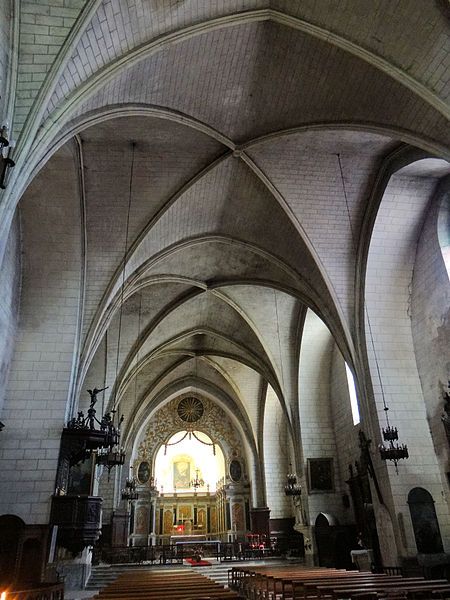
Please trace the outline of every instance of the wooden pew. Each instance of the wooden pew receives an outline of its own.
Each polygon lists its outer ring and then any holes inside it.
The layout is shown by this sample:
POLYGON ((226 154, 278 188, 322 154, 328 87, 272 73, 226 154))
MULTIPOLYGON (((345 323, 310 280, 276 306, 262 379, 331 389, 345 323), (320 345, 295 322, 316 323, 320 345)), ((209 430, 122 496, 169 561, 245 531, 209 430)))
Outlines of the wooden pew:
POLYGON ((344 570, 331 569, 320 567, 311 569, 274 566, 275 567, 236 567, 229 571, 228 576, 229 586, 238 590, 249 598, 259 597, 266 598, 272 597, 278 593, 278 587, 282 585, 283 579, 289 579, 298 577, 305 578, 310 577, 343 574, 353 574, 357 571, 348 572, 344 570))
POLYGON ((226 589, 198 573, 185 570, 181 571, 131 572, 125 573, 94 597, 99 600, 201 600, 243 600, 242 596, 235 592, 226 589))
POLYGON ((430 591, 441 588, 450 584, 445 580, 426 580, 418 578, 402 578, 402 579, 389 582, 383 581, 378 582, 374 581, 352 585, 346 585, 342 583, 341 585, 325 585, 317 586, 318 598, 333 598, 333 600, 351 599, 354 594, 366 592, 380 592, 386 594, 390 591, 418 591, 425 590, 430 591))

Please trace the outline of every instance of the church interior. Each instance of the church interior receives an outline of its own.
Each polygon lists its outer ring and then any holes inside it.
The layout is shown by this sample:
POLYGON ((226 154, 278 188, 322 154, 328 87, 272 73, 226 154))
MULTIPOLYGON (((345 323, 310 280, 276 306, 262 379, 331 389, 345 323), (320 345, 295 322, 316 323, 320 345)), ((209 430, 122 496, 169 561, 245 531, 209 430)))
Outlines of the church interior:
POLYGON ((450 109, 450 3, 446 0, 4 0, 0 1, 0 598, 9 600, 8 592, 64 582, 65 590, 84 590, 99 564, 176 564, 191 556, 226 561, 289 560, 303 568, 382 570, 386 567, 431 578, 450 578, 450 109))

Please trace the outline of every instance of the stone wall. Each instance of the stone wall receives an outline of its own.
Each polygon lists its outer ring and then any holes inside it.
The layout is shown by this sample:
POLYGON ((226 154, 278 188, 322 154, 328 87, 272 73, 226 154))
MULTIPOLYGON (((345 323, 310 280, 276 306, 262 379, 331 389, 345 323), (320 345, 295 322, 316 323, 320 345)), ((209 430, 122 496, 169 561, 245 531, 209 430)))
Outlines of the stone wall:
POLYGON ((0 461, 2 484, 0 491, 0 514, 6 513, 18 515, 27 523, 47 523, 49 515, 50 500, 54 487, 62 428, 67 417, 66 408, 70 388, 76 336, 80 287, 81 262, 80 235, 80 204, 78 191, 78 175, 73 155, 66 146, 55 157, 52 166, 46 166, 28 189, 20 204, 23 236, 22 303, 16 344, 8 382, 2 416, 5 426, 2 436, 3 455, 0 461))
POLYGON ((5 106, 7 86, 8 67, 10 52, 10 30, 11 8, 13 0, 3 0, 0 4, 0 126, 5 118, 5 106))
POLYGON ((287 425, 286 417, 279 401, 273 389, 269 386, 266 399, 264 425, 264 453, 265 475, 267 498, 267 504, 270 509, 270 518, 275 519, 293 516, 293 508, 291 499, 284 494, 284 488, 289 467, 291 447, 291 441, 287 425))
MULTIPOLYGON (((428 490, 434 499, 444 545, 450 541, 448 505, 444 501, 442 480, 429 429, 425 424, 427 417, 414 349, 410 315, 411 309, 411 288, 415 266, 417 244, 423 225, 429 202, 436 188, 436 180, 426 177, 407 178, 397 174, 390 181, 381 204, 374 229, 368 259, 366 283, 366 301, 376 355, 373 350, 371 340, 368 336, 368 353, 380 427, 386 426, 383 404, 383 394, 389 409, 390 423, 398 428, 399 442, 408 444, 409 458, 399 464, 397 475, 393 464, 382 465, 379 459, 374 460, 381 485, 388 484, 391 490, 385 492, 385 500, 395 527, 397 522, 404 521, 406 552, 407 556, 414 556, 417 551, 407 500, 409 491, 418 485, 428 490), (376 360, 380 373, 378 377, 376 360)), ((433 351, 421 340, 423 351, 434 355, 433 351)), ((401 536, 395 536, 399 544, 401 536)), ((404 551, 399 546, 399 554, 404 551)), ((419 264, 424 262, 419 258, 419 264)))
POLYGON ((3 407, 5 388, 13 352, 15 340, 20 301, 21 261, 20 222, 19 211, 17 210, 10 232, 7 243, 6 249, 0 269, 0 416, 3 407))
POLYGON ((304 485, 304 494, 308 493, 307 499, 309 511, 309 520, 312 525, 320 512, 332 513, 336 517, 341 519, 341 497, 342 493, 332 411, 330 402, 333 341, 331 334, 323 322, 310 309, 306 316, 300 356, 299 379, 299 398, 300 420, 302 431, 302 442, 305 476, 307 472, 307 458, 332 458, 333 464, 334 492, 312 492, 304 485))
POLYGON ((450 338, 450 284, 441 246, 442 241, 438 238, 440 219, 447 235, 450 215, 449 195, 442 189, 434 199, 419 240, 413 278, 411 305, 411 321, 416 359, 426 410, 427 417, 441 473, 443 489, 448 503, 450 499, 450 494, 445 474, 450 470, 450 452, 441 418, 443 413, 443 390, 446 390, 450 372, 449 342, 450 338))
MULTIPOLYGON (((332 352, 330 400, 336 443, 338 476, 341 482, 341 493, 350 496, 350 490, 345 482, 349 477, 349 464, 354 464, 355 460, 359 460, 358 437, 359 425, 353 425, 352 413, 344 358, 335 344, 332 352)), ((340 516, 341 522, 346 524, 354 522, 353 510, 342 505, 340 516)), ((360 426, 364 431, 364 422, 360 426)))

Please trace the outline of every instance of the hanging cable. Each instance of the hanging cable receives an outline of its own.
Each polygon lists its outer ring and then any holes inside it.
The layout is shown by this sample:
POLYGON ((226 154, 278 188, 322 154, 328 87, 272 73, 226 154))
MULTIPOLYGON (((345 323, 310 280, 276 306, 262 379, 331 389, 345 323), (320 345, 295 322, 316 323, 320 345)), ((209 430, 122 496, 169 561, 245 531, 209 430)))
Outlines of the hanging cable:
POLYGON ((142 289, 139 297, 138 320, 138 349, 136 355, 136 374, 134 382, 134 401, 135 407, 137 404, 137 389, 139 370, 138 372, 139 364, 140 338, 141 336, 141 323, 142 301, 142 289))
POLYGON ((122 274, 122 281, 120 297, 119 322, 118 329, 118 335, 115 372, 115 383, 113 405, 113 415, 116 411, 116 405, 118 385, 117 381, 120 349, 122 322, 125 281, 125 275, 128 253, 128 248, 129 226, 131 206, 132 196, 132 189, 134 169, 135 151, 136 143, 132 141, 132 150, 130 171, 129 180, 128 201, 124 247, 122 274))
MULTIPOLYGON (((374 342, 372 327, 364 293, 363 298, 363 303, 364 311, 367 321, 370 339, 378 377, 387 427, 382 429, 383 439, 390 444, 387 448, 381 443, 379 447, 380 455, 382 460, 392 460, 395 466, 396 471, 398 474, 398 460, 410 457, 409 456, 407 447, 404 443, 402 446, 394 445, 394 441, 398 439, 398 433, 397 429, 390 426, 388 414, 389 409, 386 403, 385 394, 379 364, 374 342)), ((338 152, 337 157, 342 186, 350 228, 352 244, 355 255, 357 250, 356 239, 353 228, 351 218, 343 170, 340 154, 338 152)))

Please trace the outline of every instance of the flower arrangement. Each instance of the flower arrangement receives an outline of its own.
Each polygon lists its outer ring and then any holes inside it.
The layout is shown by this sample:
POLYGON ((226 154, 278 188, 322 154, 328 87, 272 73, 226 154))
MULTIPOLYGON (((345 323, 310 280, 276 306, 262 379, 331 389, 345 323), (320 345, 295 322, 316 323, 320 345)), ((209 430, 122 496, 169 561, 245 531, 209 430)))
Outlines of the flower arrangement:
POLYGON ((200 562, 202 559, 203 553, 203 549, 201 548, 196 548, 194 551, 194 557, 193 557, 196 562, 200 562))

